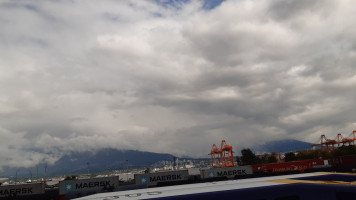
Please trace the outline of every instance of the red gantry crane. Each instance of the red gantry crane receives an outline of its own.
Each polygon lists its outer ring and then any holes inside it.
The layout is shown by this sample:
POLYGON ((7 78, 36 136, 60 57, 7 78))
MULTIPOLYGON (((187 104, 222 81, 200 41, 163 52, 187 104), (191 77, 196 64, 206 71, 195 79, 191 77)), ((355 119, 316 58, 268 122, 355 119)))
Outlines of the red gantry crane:
POLYGON ((234 166, 234 162, 233 155, 232 146, 228 145, 227 145, 225 140, 222 140, 221 145, 222 155, 221 159, 222 157, 222 163, 223 167, 230 167, 234 166))
POLYGON ((226 167, 230 167, 234 166, 234 162, 233 155, 232 146, 228 145, 227 144, 225 140, 222 140, 221 144, 221 148, 218 148, 214 143, 213 145, 210 153, 208 154, 211 155, 211 159, 212 167, 215 168, 226 167))
POLYGON ((338 146, 339 147, 341 143, 343 147, 344 146, 347 144, 349 145, 347 146, 353 145, 354 141, 353 139, 346 137, 344 138, 341 134, 340 132, 337 136, 338 146))
POLYGON ((222 152, 214 143, 211 150, 212 151, 208 154, 211 155, 211 160, 212 166, 213 168, 217 168, 221 167, 222 164, 221 161, 222 152))
POLYGON ((335 147, 335 146, 338 142, 334 139, 330 139, 326 138, 326 136, 325 135, 321 135, 321 145, 322 149, 324 147, 326 147, 326 149, 329 149, 329 145, 331 150, 332 149, 333 151, 335 147))
POLYGON ((320 143, 314 144, 312 146, 313 148, 318 146, 322 149, 326 148, 328 150, 334 150, 336 144, 339 144, 337 143, 339 142, 334 139, 330 139, 326 138, 326 136, 325 135, 321 135, 320 139, 320 143))
POLYGON ((336 143, 337 145, 337 147, 348 145, 355 145, 356 143, 356 130, 355 130, 347 137, 343 137, 341 133, 337 134, 337 137, 334 139, 327 139, 325 135, 321 135, 320 142, 321 143, 312 144, 312 148, 314 149, 316 147, 325 148, 328 150, 334 150, 335 148, 336 143))

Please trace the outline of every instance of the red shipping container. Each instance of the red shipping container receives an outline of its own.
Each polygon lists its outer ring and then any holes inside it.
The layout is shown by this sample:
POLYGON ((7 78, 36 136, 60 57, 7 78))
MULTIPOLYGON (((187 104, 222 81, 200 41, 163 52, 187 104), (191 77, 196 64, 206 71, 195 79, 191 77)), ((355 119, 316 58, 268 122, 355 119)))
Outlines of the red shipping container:
POLYGON ((349 156, 344 156, 332 158, 329 160, 331 165, 337 168, 345 168, 352 167, 356 166, 356 155, 347 155, 349 156))
POLYGON ((294 171, 299 170, 297 171, 303 172, 307 169, 311 169, 315 167, 322 166, 324 165, 324 160, 318 159, 312 159, 308 160, 296 161, 280 163, 276 163, 262 164, 252 165, 252 168, 254 173, 258 172, 267 173, 272 173, 281 172, 294 171))

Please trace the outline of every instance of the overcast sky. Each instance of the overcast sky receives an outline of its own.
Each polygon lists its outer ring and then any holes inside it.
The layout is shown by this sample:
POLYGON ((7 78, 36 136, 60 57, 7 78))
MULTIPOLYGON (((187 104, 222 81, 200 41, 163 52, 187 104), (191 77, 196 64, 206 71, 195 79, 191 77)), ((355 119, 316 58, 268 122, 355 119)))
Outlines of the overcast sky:
POLYGON ((339 132, 347 137, 356 127, 356 11, 354 0, 227 0, 223 1, 199 0, 63 0, 24 1, 1 0, 0 8, 0 166, 33 166, 41 162, 53 163, 66 152, 94 150, 104 148, 129 149, 201 157, 207 157, 213 143, 219 144, 223 138, 235 148, 247 147, 273 140, 290 138, 315 143, 322 133, 333 139, 339 132))

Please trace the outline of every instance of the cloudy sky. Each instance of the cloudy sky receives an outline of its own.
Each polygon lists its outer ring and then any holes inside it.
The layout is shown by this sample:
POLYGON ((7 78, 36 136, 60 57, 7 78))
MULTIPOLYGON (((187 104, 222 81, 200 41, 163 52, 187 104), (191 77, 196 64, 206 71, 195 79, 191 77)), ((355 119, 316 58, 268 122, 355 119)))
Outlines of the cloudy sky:
POLYGON ((33 166, 41 162, 53 163, 66 152, 95 150, 103 148, 130 149, 202 157, 206 157, 213 143, 219 143, 223 138, 235 148, 247 147, 273 140, 290 138, 315 143, 322 133, 333 139, 339 132, 347 136, 356 128, 356 20, 356 8, 353 0, 227 0, 223 1, 201 0, 66 0, 62 1, 50 0, 36 1, 14 0, 2 0, 0 4, 0 139, 0 168, 6 166, 33 166))

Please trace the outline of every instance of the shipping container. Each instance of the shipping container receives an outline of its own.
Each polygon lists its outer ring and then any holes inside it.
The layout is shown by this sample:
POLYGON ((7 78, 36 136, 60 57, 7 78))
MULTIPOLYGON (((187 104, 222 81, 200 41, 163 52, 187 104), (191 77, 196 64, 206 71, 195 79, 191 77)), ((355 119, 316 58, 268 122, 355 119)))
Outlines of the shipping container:
POLYGON ((159 172, 155 173, 135 174, 135 183, 139 185, 142 184, 149 186, 147 187, 157 186, 158 183, 167 182, 176 182, 187 181, 189 176, 188 171, 189 170, 177 170, 179 171, 159 172))
POLYGON ((278 163, 260 164, 252 165, 253 172, 256 173, 275 173, 292 171, 296 171, 303 172, 308 169, 311 169, 322 166, 325 166, 325 161, 321 159, 309 159, 311 160, 294 161, 290 162, 278 163))
POLYGON ((87 179, 69 180, 65 180, 60 182, 59 185, 59 196, 60 194, 63 199, 70 199, 76 197, 86 196, 92 194, 98 193, 115 191, 118 189, 119 185, 119 178, 118 176, 115 176, 111 177, 107 177, 95 178, 87 179), (62 197, 65 196, 65 198, 62 197))
POLYGON ((350 171, 354 169, 356 169, 356 155, 349 155, 345 156, 331 158, 329 161, 330 163, 334 168, 335 170, 342 171, 350 171))
POLYGON ((223 177, 231 179, 237 177, 250 175, 253 173, 252 170, 251 166, 241 166, 237 167, 233 167, 215 168, 205 169, 201 169, 201 176, 203 179, 212 178, 218 178, 223 177))
POLYGON ((0 196, 1 198, 5 197, 22 196, 28 196, 33 195, 44 194, 45 192, 45 190, 44 183, 36 183, 32 184, 24 184, 12 185, 0 186, 0 196))
POLYGON ((117 192, 103 194, 99 194, 77 199, 80 200, 168 200, 234 200, 238 199, 259 200, 314 200, 318 199, 327 200, 356 200, 356 185, 351 184, 356 181, 356 176, 352 174, 322 173, 309 173, 307 174, 298 174, 279 176, 273 176, 243 180, 233 180, 209 183, 204 183, 157 188, 151 188, 133 191, 117 192))

